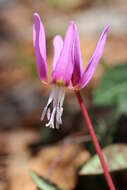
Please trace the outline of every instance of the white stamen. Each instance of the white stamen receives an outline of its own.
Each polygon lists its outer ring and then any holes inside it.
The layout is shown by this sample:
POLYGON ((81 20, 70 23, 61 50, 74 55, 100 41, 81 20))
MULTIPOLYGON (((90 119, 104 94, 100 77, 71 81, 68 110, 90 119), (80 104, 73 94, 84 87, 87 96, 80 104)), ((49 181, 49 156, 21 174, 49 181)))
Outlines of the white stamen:
POLYGON ((63 105, 65 95, 65 91, 62 89, 60 89, 60 102, 59 103, 61 108, 63 105))
POLYGON ((63 88, 59 87, 54 87, 52 91, 48 100, 48 102, 44 109, 42 113, 41 120, 42 122, 47 112, 47 120, 49 121, 46 125, 46 127, 54 128, 57 127, 55 128, 59 129, 59 125, 63 124, 62 123, 62 119, 61 119, 63 111, 63 105, 65 94, 65 90, 64 92, 63 88), (54 121, 56 124, 56 126, 54 127, 54 121), (52 108, 52 112, 51 114, 51 110, 52 108))
POLYGON ((50 128, 54 128, 54 120, 56 109, 57 108, 54 108, 52 113, 50 119, 49 123, 46 124, 46 127, 49 127, 50 125, 50 128))
POLYGON ((65 93, 62 88, 61 90, 60 88, 59 92, 58 101, 56 112, 56 123, 61 124, 62 124, 62 119, 61 119, 63 111, 63 106, 62 108, 63 104, 65 93))
POLYGON ((45 106, 41 116, 41 121, 43 121, 48 108, 48 107, 51 103, 52 102, 55 95, 55 90, 54 87, 49 97, 47 105, 45 106))
POLYGON ((50 120, 51 115, 50 108, 48 108, 47 113, 47 119, 50 120))
POLYGON ((56 114, 56 122, 60 124, 62 124, 62 119, 61 118, 63 111, 63 107, 57 107, 56 114))

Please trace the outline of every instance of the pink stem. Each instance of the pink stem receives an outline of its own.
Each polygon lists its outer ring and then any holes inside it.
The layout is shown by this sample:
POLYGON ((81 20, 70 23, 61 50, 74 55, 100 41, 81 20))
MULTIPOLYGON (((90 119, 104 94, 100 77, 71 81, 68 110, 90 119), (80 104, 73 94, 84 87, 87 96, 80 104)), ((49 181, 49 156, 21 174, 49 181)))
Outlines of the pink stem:
POLYGON ((103 169, 105 177, 106 180, 110 190, 115 190, 115 186, 114 185, 111 177, 108 171, 104 158, 102 153, 101 148, 99 144, 98 140, 94 131, 93 127, 86 109, 79 91, 75 91, 75 93, 77 97, 82 113, 87 126, 89 132, 94 145, 96 151, 99 157, 101 165, 103 169))

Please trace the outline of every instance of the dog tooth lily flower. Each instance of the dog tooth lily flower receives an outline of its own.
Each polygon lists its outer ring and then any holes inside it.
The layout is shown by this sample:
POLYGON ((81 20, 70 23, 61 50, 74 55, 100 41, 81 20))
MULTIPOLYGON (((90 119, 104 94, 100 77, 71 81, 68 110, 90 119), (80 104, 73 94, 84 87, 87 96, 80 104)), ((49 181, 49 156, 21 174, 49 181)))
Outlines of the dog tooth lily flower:
MULTIPOLYGON (((109 29, 109 25, 105 28, 100 37, 94 52, 89 61, 87 65, 85 70, 83 72, 82 64, 80 46, 78 34, 76 25, 72 21, 67 29, 64 41, 64 43, 61 37, 57 35, 54 39, 53 43, 54 49, 54 53, 52 71, 52 81, 53 89, 48 100, 48 102, 43 111, 41 119, 42 121, 46 114, 48 122, 46 126, 51 128, 55 128, 54 123, 55 122, 57 130, 62 123, 63 103, 65 94, 63 86, 69 88, 71 80, 79 103, 85 121, 92 140, 95 148, 100 160, 101 165, 103 169, 106 180, 110 190, 116 190, 112 180, 107 168, 99 143, 93 128, 88 114, 84 104, 79 90, 85 87, 88 83, 92 77, 101 57, 103 53, 104 47, 106 41, 107 35, 109 29)), ((40 79, 43 83, 47 83, 48 78, 47 75, 46 51, 45 34, 43 25, 41 22, 39 15, 36 12, 34 15, 33 36, 33 40, 38 72, 40 79)))
MULTIPOLYGON (((52 70, 52 82, 53 88, 48 100, 48 102, 44 109, 42 113, 42 114, 41 118, 42 122, 46 114, 47 116, 48 124, 47 122, 46 126, 51 128, 55 128, 54 124, 55 122, 56 126, 57 130, 62 123, 62 119, 61 119, 63 111, 63 104, 65 93, 65 91, 63 87, 68 87, 70 84, 72 76, 74 63, 73 62, 73 51, 74 37, 75 29, 74 24, 75 23, 71 22, 67 29, 64 41, 64 43, 60 35, 55 36, 54 41, 53 39, 54 52, 52 70)), ((43 25, 38 14, 36 12, 34 15, 33 36, 34 51, 35 51, 37 66, 39 76, 41 81, 48 84, 47 80, 48 80, 47 72, 46 53, 46 48, 45 33, 43 25)))
MULTIPOLYGON (((103 52, 104 46, 106 40, 108 29, 110 27, 106 27, 100 37, 95 50, 86 67, 85 71, 83 73, 82 65, 80 49, 79 39, 76 25, 74 22, 70 22, 65 35, 64 43, 60 35, 55 36, 53 43, 54 51, 52 71, 52 82, 53 88, 48 100, 48 102, 44 109, 42 113, 41 120, 43 121, 46 114, 48 122, 46 126, 51 128, 55 128, 59 129, 59 127, 62 123, 63 104, 65 93, 64 87, 71 88, 70 84, 72 80, 73 90, 79 90, 87 85, 90 80, 101 57, 103 52)), ((33 41, 35 54, 36 58, 38 72, 41 82, 48 84, 47 68, 46 57, 46 48, 45 33, 43 25, 38 14, 36 13, 34 14, 33 37, 33 41)))

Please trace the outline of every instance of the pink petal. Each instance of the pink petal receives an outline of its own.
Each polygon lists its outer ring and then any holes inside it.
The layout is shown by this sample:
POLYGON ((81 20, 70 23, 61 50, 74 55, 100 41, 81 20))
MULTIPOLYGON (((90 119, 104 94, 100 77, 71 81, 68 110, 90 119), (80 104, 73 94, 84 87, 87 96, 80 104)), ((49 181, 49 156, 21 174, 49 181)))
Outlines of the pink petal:
POLYGON ((80 87, 82 88, 86 86, 92 77, 96 68, 97 64, 98 66, 99 61, 102 56, 104 48, 104 47, 106 40, 109 28, 109 26, 105 27, 105 28, 100 37, 96 46, 96 48, 93 54, 88 63, 84 72, 80 81, 80 87))
POLYGON ((33 42, 34 48, 36 59, 37 66, 38 72, 40 79, 41 80, 46 80, 47 78, 47 71, 46 54, 46 50, 45 33, 44 28, 42 23, 41 22, 40 17, 36 12, 34 15, 33 33, 33 42))
POLYGON ((60 56, 57 62, 55 69, 53 73, 53 83, 59 82, 63 83, 68 86, 70 82, 72 76, 73 68, 73 51, 74 35, 74 25, 72 21, 67 29, 64 41, 63 47, 61 51, 60 56))
POLYGON ((80 44, 78 32, 76 24, 74 25, 75 27, 75 36, 74 51, 74 67, 72 81, 73 85, 76 86, 79 82, 83 71, 82 66, 81 52, 80 48, 80 44))
POLYGON ((63 46, 63 41, 61 36, 60 35, 56 35, 58 36, 55 36, 53 42, 54 52, 53 61, 53 65, 52 72, 54 72, 56 65, 57 62, 60 56, 61 51, 63 46))

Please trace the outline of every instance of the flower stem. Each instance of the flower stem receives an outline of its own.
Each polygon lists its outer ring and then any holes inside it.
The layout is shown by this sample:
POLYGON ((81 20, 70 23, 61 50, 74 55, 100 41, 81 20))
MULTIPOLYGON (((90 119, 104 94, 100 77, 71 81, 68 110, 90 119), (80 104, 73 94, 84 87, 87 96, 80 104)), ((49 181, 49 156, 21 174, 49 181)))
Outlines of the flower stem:
POLYGON ((105 177, 106 180, 110 190, 115 190, 115 186, 114 185, 111 177, 108 171, 104 158, 102 153, 101 148, 100 146, 97 138, 93 128, 92 125, 91 121, 88 114, 85 106, 83 102, 83 100, 81 96, 79 91, 75 91, 75 93, 77 97, 82 113, 87 126, 89 132, 94 145, 96 151, 100 160, 101 165, 103 169, 105 177))

